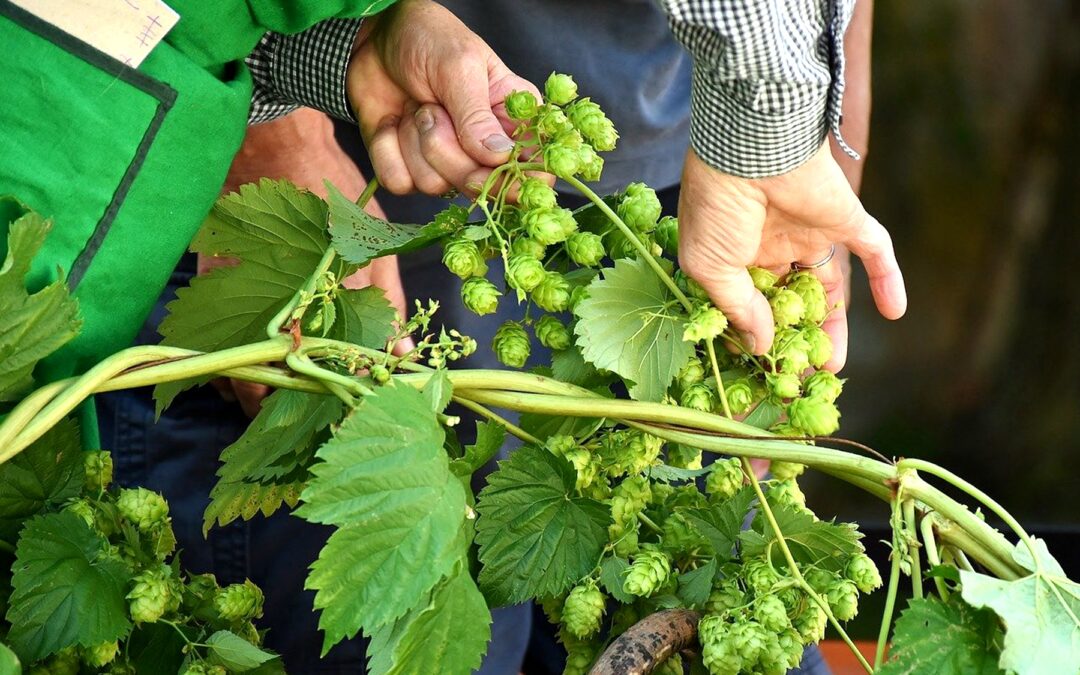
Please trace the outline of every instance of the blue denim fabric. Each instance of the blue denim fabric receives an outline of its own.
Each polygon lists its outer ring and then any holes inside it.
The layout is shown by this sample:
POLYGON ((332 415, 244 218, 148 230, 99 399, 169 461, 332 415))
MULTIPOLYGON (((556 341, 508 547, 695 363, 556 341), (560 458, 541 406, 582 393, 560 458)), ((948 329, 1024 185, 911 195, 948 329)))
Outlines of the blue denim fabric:
MULTIPOLYGON (((220 451, 242 434, 249 421, 236 404, 224 402, 213 388, 205 387, 181 394, 155 425, 154 406, 149 389, 108 393, 97 398, 103 446, 113 451, 117 481, 124 486, 139 485, 161 492, 169 502, 183 566, 194 573, 213 572, 222 584, 251 579, 266 592, 265 612, 259 628, 269 628, 265 644, 283 656, 288 672, 310 674, 364 673, 365 641, 359 638, 340 643, 323 659, 319 658, 323 639, 317 628, 318 615, 312 611, 314 593, 302 588, 308 567, 314 560, 332 529, 302 521, 283 512, 211 530, 206 540, 202 534, 202 515, 214 484, 220 451)), ((520 670, 532 621, 529 606, 495 609, 492 641, 480 672, 484 675, 516 675, 520 670)), ((136 341, 151 344, 160 341, 154 329, 165 313, 164 306, 190 278, 190 272, 177 271, 136 341)))

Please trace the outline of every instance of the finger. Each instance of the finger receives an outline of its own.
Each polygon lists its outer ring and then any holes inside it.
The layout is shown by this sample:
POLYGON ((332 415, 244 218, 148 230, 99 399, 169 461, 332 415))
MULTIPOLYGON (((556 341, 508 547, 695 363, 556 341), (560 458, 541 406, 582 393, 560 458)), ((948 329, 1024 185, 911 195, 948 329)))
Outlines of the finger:
POLYGON ((248 417, 253 418, 260 412, 263 400, 270 394, 270 387, 266 385, 262 384, 233 379, 230 382, 242 409, 248 417))
POLYGON ((421 147, 419 123, 428 119, 426 115, 419 118, 415 114, 418 108, 417 104, 411 103, 405 108, 405 116, 398 128, 398 138, 404 162, 408 169, 413 183, 420 192, 431 195, 439 195, 445 193, 451 188, 451 184, 442 177, 429 163, 425 157, 421 147))
POLYGON ((851 252, 860 258, 867 272, 872 293, 879 312, 888 319, 898 319, 906 312, 907 298, 903 277, 895 256, 890 236, 887 231, 875 218, 863 212, 862 222, 853 236, 843 242, 851 252))
POLYGON ((217 391, 223 400, 227 402, 234 402, 237 400, 228 378, 215 378, 209 382, 217 391))
POLYGON ((414 185, 408 168, 404 160, 398 137, 398 128, 400 120, 397 116, 387 116, 381 121, 369 140, 368 151, 376 175, 382 187, 394 194, 406 194, 413 191, 414 185))
POLYGON ((426 104, 421 106, 414 115, 419 136, 420 149, 428 164, 445 180, 459 190, 463 190, 472 179, 472 173, 482 169, 481 165, 471 158, 461 146, 455 133, 453 123, 445 109, 436 104, 426 104))
MULTIPOLYGON (((828 307, 830 311, 822 327, 831 338, 833 350, 831 357, 824 367, 833 372, 838 372, 845 365, 848 345, 848 327, 846 313, 845 293, 846 283, 842 259, 835 256, 827 265, 814 271, 822 283, 826 293, 828 307)), ((837 252, 837 256, 842 254, 837 252)))
POLYGON ((505 163, 514 144, 493 109, 502 99, 492 92, 487 56, 474 56, 460 58, 456 64, 448 64, 449 77, 444 78, 436 94, 437 98, 444 106, 452 121, 461 146, 468 155, 481 165, 493 167, 505 163))

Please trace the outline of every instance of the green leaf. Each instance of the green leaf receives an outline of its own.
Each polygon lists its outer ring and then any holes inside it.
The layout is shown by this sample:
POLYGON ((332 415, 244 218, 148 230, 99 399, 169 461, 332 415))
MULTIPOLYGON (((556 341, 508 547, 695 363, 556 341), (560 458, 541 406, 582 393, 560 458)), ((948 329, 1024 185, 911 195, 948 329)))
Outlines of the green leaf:
POLYGON ((956 600, 945 603, 937 599, 912 599, 897 621, 888 661, 875 671, 877 675, 915 675, 932 672, 938 675, 995 675, 1002 672, 997 665, 1000 649, 1001 630, 995 618, 990 611, 976 609, 956 600))
POLYGON ((0 675, 21 675, 22 671, 21 663, 15 653, 8 647, 0 642, 0 675))
POLYGON ((369 671, 372 675, 425 675, 432 673, 451 675, 467 675, 479 666, 491 635, 491 614, 483 597, 464 565, 459 565, 456 571, 436 587, 429 599, 392 624, 380 628, 371 639, 369 671))
POLYGON ((704 565, 694 570, 680 574, 678 581, 678 596, 687 606, 702 607, 710 596, 717 569, 717 561, 713 559, 704 565))
POLYGON ((775 402, 769 399, 764 399, 744 418, 743 422, 752 426, 762 429, 769 429, 779 421, 784 409, 775 402))
POLYGON ((648 470, 650 479, 667 483, 678 482, 687 482, 712 472, 714 465, 711 464, 700 469, 686 469, 662 464, 651 466, 648 470))
POLYGON ((0 270, 0 336, 0 402, 18 400, 33 387, 32 372, 38 362, 70 341, 78 332, 81 325, 76 301, 71 298, 63 281, 59 280, 32 294, 26 291, 25 280, 33 258, 40 248, 51 227, 51 221, 47 221, 37 214, 29 211, 7 226, 7 253, 0 270))
MULTIPOLYGON (((807 511, 796 510, 786 505, 770 504, 777 523, 796 562, 802 565, 814 565, 833 572, 842 572, 849 558, 864 549, 859 541, 861 535, 853 524, 816 520, 814 515, 807 511)), ((754 521, 753 529, 740 533, 743 556, 764 556, 770 543, 776 541, 773 531, 760 515, 754 521)))
POLYGON ((1066 577, 1060 565, 1048 552, 1043 540, 1035 540, 1041 568, 1037 568, 1023 542, 1018 543, 1013 553, 1013 560, 1033 573, 1016 581, 1006 581, 978 573, 961 570, 962 596, 971 606, 992 609, 1007 626, 999 665, 1002 669, 1016 672, 1020 675, 1036 675, 1078 672, 1080 666, 1080 586, 1066 577))
POLYGON ((334 303, 336 317, 327 338, 353 343, 360 346, 378 349, 382 349, 394 331, 393 325, 397 312, 386 297, 384 291, 377 287, 372 286, 360 289, 343 289, 337 291, 334 303))
POLYGON ((218 663, 233 672, 244 672, 252 670, 262 664, 275 658, 273 654, 269 653, 250 643, 232 632, 224 630, 219 630, 210 636, 206 641, 212 661, 218 663))
POLYGON ((632 604, 637 597, 623 591, 623 584, 626 574, 630 567, 628 560, 615 556, 609 556, 604 559, 601 565, 600 583, 609 594, 621 603, 626 604, 632 604))
POLYGON ((327 182, 329 212, 329 226, 334 248, 343 259, 356 265, 365 265, 372 259, 391 254, 408 252, 422 248, 439 238, 453 231, 453 227, 441 220, 422 226, 390 223, 366 213, 362 208, 342 195, 331 183, 327 182))
POLYGON ((575 328, 584 359, 598 368, 613 371, 628 381, 630 397, 638 400, 659 401, 678 372, 693 354, 694 345, 681 339, 687 321, 673 295, 651 269, 640 259, 619 259, 613 267, 603 270, 603 278, 592 282, 588 287, 589 297, 581 301, 574 312, 579 318, 575 328))
POLYGON ((12 591, 6 618, 11 625, 8 641, 24 662, 33 662, 66 647, 77 644, 86 646, 118 639, 130 629, 125 598, 130 572, 124 563, 106 553, 108 542, 90 529, 82 519, 73 513, 61 512, 36 517, 26 523, 16 547, 16 560, 13 566, 12 591))
POLYGON ((572 343, 567 349, 556 351, 552 353, 552 376, 558 380, 583 387, 590 388, 609 383, 613 378, 609 375, 601 375, 592 364, 584 360, 580 347, 572 343))
POLYGON ((506 429, 499 423, 488 421, 481 421, 476 423, 476 443, 465 446, 464 456, 451 462, 451 469, 457 476, 469 476, 483 465, 485 458, 490 458, 502 447, 506 437, 506 429))
POLYGON ((421 391, 425 399, 427 400, 432 411, 436 413, 440 413, 444 411, 449 404, 453 394, 453 389, 448 377, 445 369, 438 369, 431 376, 421 391))
POLYGON ((443 446, 443 431, 423 394, 408 386, 385 385, 363 399, 332 438, 315 453, 321 462, 311 468, 312 479, 302 496, 303 503, 296 513, 310 522, 339 526, 326 544, 307 579, 307 587, 317 591, 315 606, 323 611, 319 625, 326 632, 324 649, 362 629, 368 632, 407 613, 449 571, 460 556, 460 537, 466 511, 464 487, 450 471, 443 446))
POLYGON ((0 466, 0 539, 13 544, 25 519, 80 495, 84 480, 83 460, 79 429, 74 420, 67 418, 50 429, 29 447, 0 466))
POLYGON ((478 500, 477 540, 482 569, 478 580, 490 602, 499 605, 520 602, 530 598, 558 595, 592 570, 607 540, 606 528, 610 521, 609 509, 599 502, 575 495, 575 471, 568 463, 545 450, 530 446, 517 450, 491 475, 478 500))
POLYGON ((268 516, 284 503, 294 506, 299 495, 299 485, 306 481, 308 468, 313 459, 313 451, 322 431, 342 417, 342 403, 335 397, 279 389, 265 399, 259 413, 239 439, 221 452, 222 464, 218 471, 219 480, 210 493, 211 501, 204 513, 203 534, 216 524, 223 526, 239 517, 249 519, 260 512, 268 516))
POLYGON ((687 509, 682 512, 693 527, 710 542, 714 552, 722 561, 731 558, 735 544, 738 540, 748 513, 755 500, 755 492, 747 485, 729 499, 716 504, 710 504, 707 508, 687 509))
MULTIPOLYGON (((128 659, 134 667, 136 673, 150 675, 173 675, 179 672, 185 656, 183 651, 187 643, 174 626, 163 623, 153 623, 138 626, 132 633, 125 644, 125 648, 128 659)), ((186 628, 190 640, 199 637, 192 628, 186 628)))

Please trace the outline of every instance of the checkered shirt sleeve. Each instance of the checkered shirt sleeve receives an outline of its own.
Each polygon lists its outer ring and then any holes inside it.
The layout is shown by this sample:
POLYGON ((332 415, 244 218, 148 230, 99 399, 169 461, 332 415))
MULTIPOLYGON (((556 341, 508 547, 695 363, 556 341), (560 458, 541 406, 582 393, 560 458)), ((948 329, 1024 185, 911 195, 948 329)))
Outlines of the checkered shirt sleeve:
POLYGON ((844 85, 843 36, 853 12, 855 0, 661 0, 676 38, 687 48, 694 60, 691 101, 691 145, 701 160, 726 173, 753 178, 782 174, 804 163, 820 146, 831 130, 845 151, 857 157, 840 136, 840 114, 844 85))
POLYGON ((333 19, 321 22, 306 31, 292 35, 266 33, 246 60, 253 77, 254 87, 248 124, 257 124, 283 116, 301 106, 313 108, 338 118, 356 122, 346 94, 345 79, 347 68, 361 20, 357 19, 333 19))

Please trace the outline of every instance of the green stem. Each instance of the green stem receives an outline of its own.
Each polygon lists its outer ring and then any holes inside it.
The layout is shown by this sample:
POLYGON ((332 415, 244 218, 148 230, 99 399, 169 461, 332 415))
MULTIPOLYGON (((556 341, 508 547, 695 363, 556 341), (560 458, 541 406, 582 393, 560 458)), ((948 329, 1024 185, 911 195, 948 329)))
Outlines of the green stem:
MULTIPOLYGON (((468 409, 501 425, 508 431, 523 441, 535 445, 539 447, 543 447, 543 441, 530 434, 518 426, 491 410, 475 402, 463 397, 454 395, 453 400, 468 409)), ((474 470, 485 463, 499 451, 496 447, 489 456, 485 457, 474 470)))
POLYGON ((721 377, 720 371, 713 341, 708 339, 705 343, 711 366, 717 384, 717 388, 725 417, 733 418, 726 393, 726 389, 721 377))
POLYGON ((643 512, 638 512, 637 515, 638 520, 644 524, 656 533, 658 534, 662 534, 662 528, 658 525, 650 518, 643 512))
MULTIPOLYGON (((942 565, 938 552, 936 540, 934 533, 933 519, 928 515, 924 516, 920 524, 920 530, 928 563, 932 568, 942 565)), ((944 601, 949 600, 949 591, 944 579, 936 575, 932 577, 939 596, 944 601)))
POLYGON ((810 585, 803 576, 797 565, 765 496, 748 457, 741 458, 743 471, 748 477, 759 501, 759 507, 764 515, 775 537, 775 542, 779 547, 787 563, 789 571, 801 588, 825 613, 834 628, 866 671, 872 675, 873 670, 847 633, 834 615, 828 604, 810 585))
POLYGON ((296 372, 322 382, 329 390, 340 398, 351 408, 356 406, 356 398, 372 393, 370 389, 360 384, 357 380, 320 367, 313 362, 304 352, 290 352, 285 358, 287 365, 296 372))
POLYGON ((1037 571, 1042 572, 1042 564, 1034 543, 1028 534, 1014 517, 1005 510, 1001 505, 970 483, 944 468, 923 460, 913 459, 902 459, 898 464, 898 470, 902 467, 923 471, 944 480, 972 497, 987 507, 1006 523, 1023 542, 1029 551, 1037 571))
POLYGON ((15 554, 16 550, 14 545, 4 540, 0 540, 0 551, 6 552, 11 554, 15 554))
MULTIPOLYGON (((893 545, 890 557, 890 572, 886 600, 879 632, 875 654, 874 668, 880 668, 884 660, 885 651, 887 644, 898 591, 899 583, 901 560, 897 545, 899 534, 894 529, 893 534, 893 545)), ((891 504, 894 511, 899 508, 895 497, 891 504)))
POLYGON ((902 506, 905 527, 904 534, 907 540, 907 547, 910 553, 911 563, 911 574, 913 597, 917 599, 923 599, 923 592, 919 546, 917 523, 914 500, 910 499, 904 501, 902 506))

